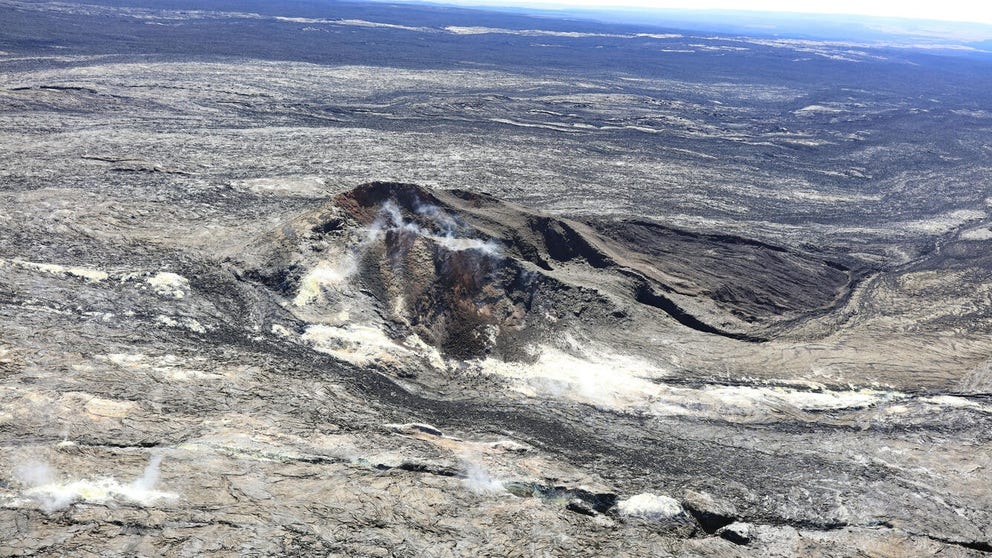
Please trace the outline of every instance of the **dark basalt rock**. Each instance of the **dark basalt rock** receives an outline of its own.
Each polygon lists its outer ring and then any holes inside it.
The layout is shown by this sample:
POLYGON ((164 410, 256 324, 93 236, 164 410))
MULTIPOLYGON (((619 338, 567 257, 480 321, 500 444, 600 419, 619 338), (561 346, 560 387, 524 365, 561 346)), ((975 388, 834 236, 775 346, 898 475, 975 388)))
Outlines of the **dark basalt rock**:
POLYGON ((572 511, 589 515, 596 513, 606 513, 615 506, 618 499, 617 494, 607 493, 595 493, 582 489, 575 489, 562 486, 555 486, 523 482, 509 482, 504 484, 504 488, 512 494, 519 497, 536 497, 547 501, 560 503, 572 511))
POLYGON ((718 529, 715 534, 737 545, 747 545, 752 541, 754 528, 752 524, 735 522, 718 529))
POLYGON ((682 505, 700 525, 706 533, 712 534, 724 527, 736 521, 737 512, 732 503, 713 496, 707 493, 691 490, 686 490, 683 496, 682 505))

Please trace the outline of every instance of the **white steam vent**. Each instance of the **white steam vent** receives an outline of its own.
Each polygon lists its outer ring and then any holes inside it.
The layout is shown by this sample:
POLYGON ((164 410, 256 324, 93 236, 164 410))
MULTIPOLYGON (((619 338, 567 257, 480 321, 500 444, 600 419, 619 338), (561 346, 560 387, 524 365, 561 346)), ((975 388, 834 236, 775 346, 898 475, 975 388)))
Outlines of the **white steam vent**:
POLYGON ((400 209, 394 201, 388 200, 382 204, 379 215, 369 229, 368 236, 369 240, 377 240, 387 231, 403 231, 429 239, 449 250, 456 251, 476 250, 490 256, 498 256, 500 251, 497 243, 491 240, 482 240, 475 238, 456 236, 458 225, 454 219, 440 208, 432 205, 420 205, 416 207, 416 212, 420 215, 426 217, 435 223, 441 231, 439 235, 420 227, 417 223, 405 221, 400 209))
POLYGON ((478 459, 471 456, 463 456, 463 463, 465 467, 465 474, 464 485, 468 490, 477 494, 491 495, 501 493, 505 491, 503 482, 493 476, 478 459))
POLYGON ((28 488, 21 493, 23 497, 35 503, 46 512, 58 511, 78 502, 104 504, 111 502, 125 503, 146 507, 154 505, 163 500, 170 500, 178 498, 177 494, 156 489, 160 479, 161 455, 153 455, 140 477, 127 484, 122 484, 113 478, 108 477, 91 480, 76 480, 65 482, 60 482, 56 473, 49 464, 42 462, 27 463, 19 467, 15 473, 16 479, 28 488))

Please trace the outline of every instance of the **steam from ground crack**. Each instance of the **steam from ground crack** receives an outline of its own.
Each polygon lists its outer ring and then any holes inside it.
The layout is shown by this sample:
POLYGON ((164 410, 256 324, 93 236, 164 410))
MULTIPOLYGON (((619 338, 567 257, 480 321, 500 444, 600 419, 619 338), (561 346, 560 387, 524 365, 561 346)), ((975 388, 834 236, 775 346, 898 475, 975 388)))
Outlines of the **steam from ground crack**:
POLYGON ((48 463, 40 461, 28 460, 18 465, 14 471, 14 478, 20 483, 27 486, 34 487, 50 483, 54 477, 54 472, 52 468, 48 463))
POLYGON ((477 238, 456 236, 461 227, 456 220, 440 208, 433 205, 417 205, 414 209, 415 213, 424 217, 434 223, 440 232, 436 233, 425 229, 415 222, 406 220, 397 204, 392 200, 387 200, 380 208, 379 214, 368 230, 367 236, 369 240, 380 240, 386 232, 405 232, 429 239, 449 250, 454 251, 477 250, 488 256, 500 256, 500 246, 492 240, 482 240, 477 238))
POLYGON ((150 459, 143 472, 142 476, 132 482, 130 486, 136 490, 150 491, 157 485, 160 479, 160 466, 162 459, 161 454, 155 454, 150 459))
POLYGON ((503 483, 492 476, 488 470, 476 459, 469 456, 463 456, 462 460, 465 468, 466 476, 463 482, 466 487, 472 492, 479 494, 496 494, 505 490, 503 483))
POLYGON ((386 200, 380 207, 375 219, 364 232, 359 243, 335 257, 320 261, 302 278, 294 302, 295 306, 304 306, 311 303, 323 301, 323 288, 338 288, 346 284, 359 271, 359 263, 369 244, 387 239, 387 235, 394 234, 425 238, 446 249, 453 252, 476 251, 487 257, 500 257, 500 246, 496 241, 457 235, 462 227, 456 219, 437 206, 428 204, 417 204, 412 211, 429 220, 439 232, 435 233, 404 217, 403 212, 394 200, 386 200))
POLYGON ((21 493, 27 499, 34 502, 47 513, 64 509, 73 504, 79 502, 102 504, 113 502, 127 503, 142 506, 151 506, 162 500, 168 500, 178 498, 176 494, 155 489, 160 480, 161 454, 156 454, 151 457, 141 476, 124 486, 111 476, 92 480, 85 479, 62 482, 51 465, 42 461, 26 461, 15 469, 15 479, 27 488, 21 493))

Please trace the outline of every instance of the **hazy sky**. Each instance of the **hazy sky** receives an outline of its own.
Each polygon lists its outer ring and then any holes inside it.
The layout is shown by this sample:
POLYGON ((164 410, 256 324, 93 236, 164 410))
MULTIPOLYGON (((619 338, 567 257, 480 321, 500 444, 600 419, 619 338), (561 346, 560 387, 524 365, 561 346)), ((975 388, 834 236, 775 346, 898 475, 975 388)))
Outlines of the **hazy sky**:
POLYGON ((988 0, 940 0, 936 1, 902 0, 738 0, 620 0, 616 1, 600 0, 543 0, 530 2, 525 0, 434 0, 443 3, 466 5, 511 6, 558 9, 569 6, 585 8, 596 7, 644 7, 660 9, 729 10, 745 10, 781 12, 848 14, 940 20, 992 24, 992 3, 988 0))

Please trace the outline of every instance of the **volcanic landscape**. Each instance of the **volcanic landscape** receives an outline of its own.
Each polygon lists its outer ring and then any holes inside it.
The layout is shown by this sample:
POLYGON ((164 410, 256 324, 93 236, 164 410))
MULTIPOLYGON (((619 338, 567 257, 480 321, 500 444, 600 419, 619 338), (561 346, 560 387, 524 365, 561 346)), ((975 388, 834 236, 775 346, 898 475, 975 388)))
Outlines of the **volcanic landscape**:
POLYGON ((968 46, 864 43, 692 31, 429 6, 314 1, 0 0, 0 555, 81 556, 984 556, 992 547, 992 54, 968 46))

